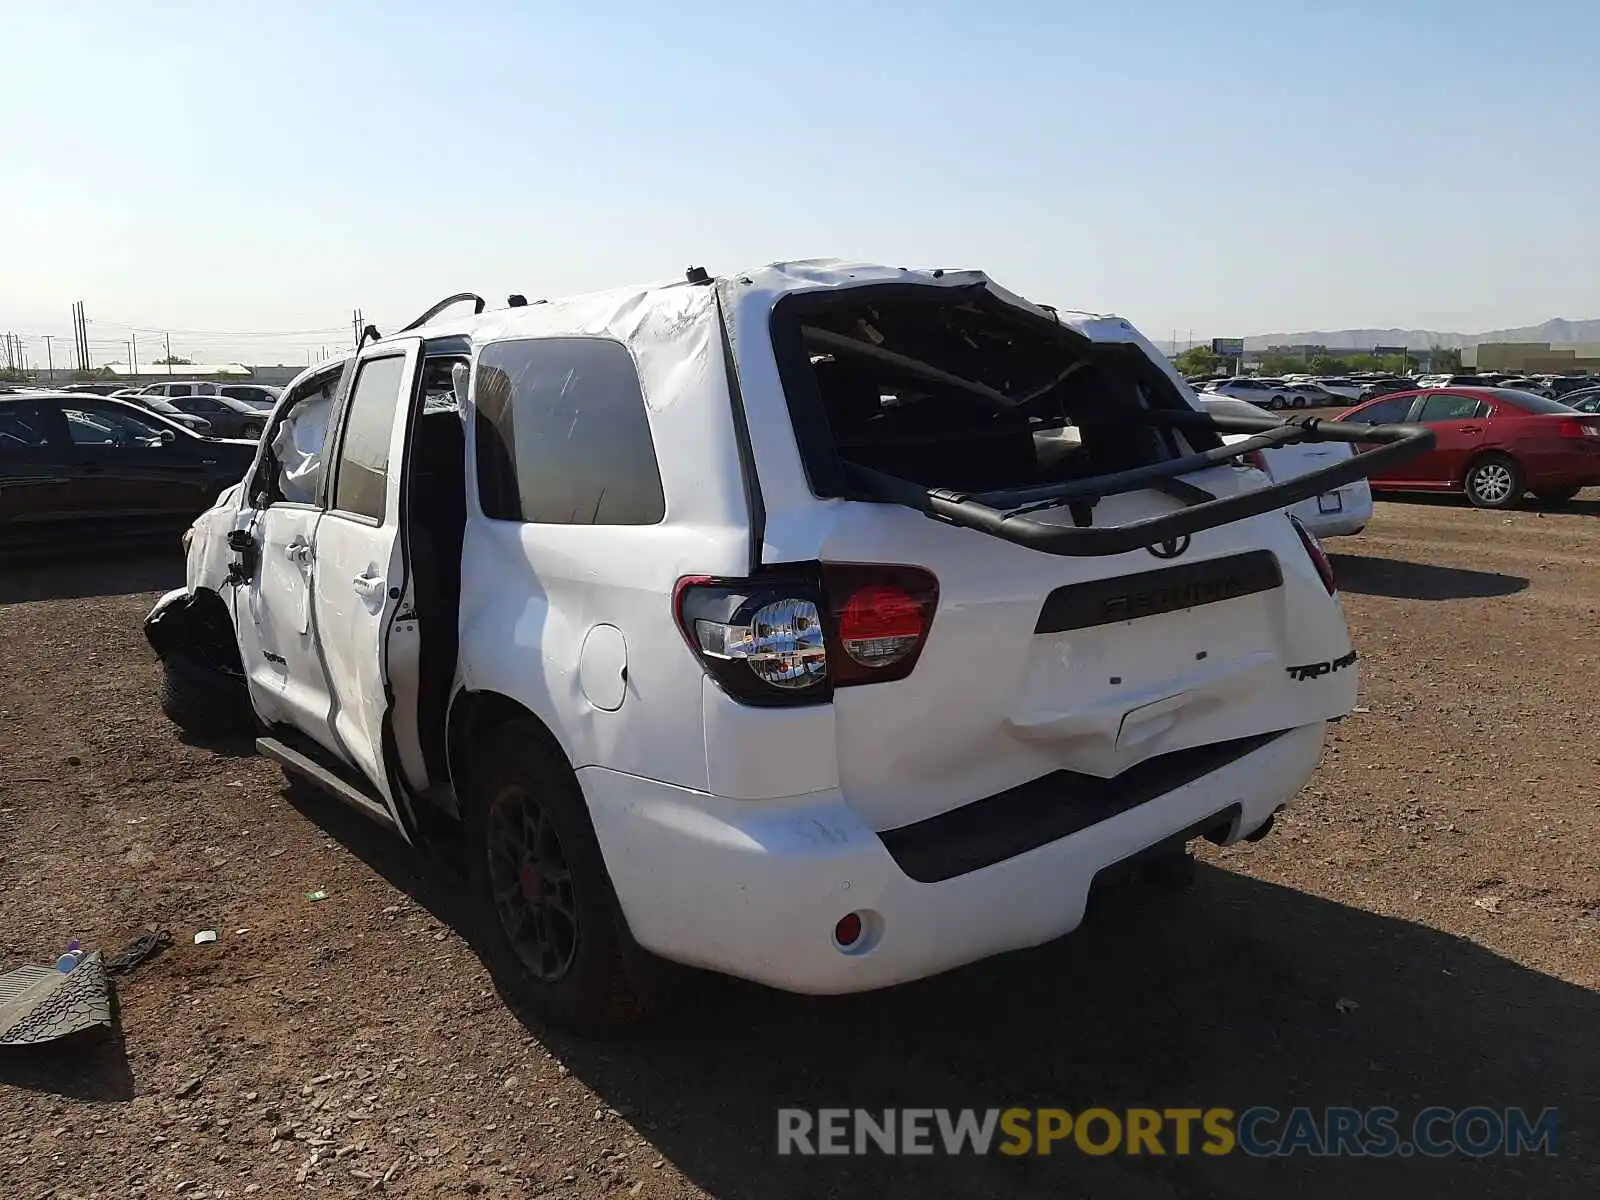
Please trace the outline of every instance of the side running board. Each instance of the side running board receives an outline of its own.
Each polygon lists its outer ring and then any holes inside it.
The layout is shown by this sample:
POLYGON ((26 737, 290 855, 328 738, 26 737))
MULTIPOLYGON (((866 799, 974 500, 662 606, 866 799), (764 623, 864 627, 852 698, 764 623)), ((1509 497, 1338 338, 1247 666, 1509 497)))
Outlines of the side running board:
POLYGON ((319 763, 307 755, 274 738, 261 737, 255 743, 258 753, 279 763, 284 769, 301 777, 368 817, 394 832, 400 832, 390 814, 379 798, 319 763))

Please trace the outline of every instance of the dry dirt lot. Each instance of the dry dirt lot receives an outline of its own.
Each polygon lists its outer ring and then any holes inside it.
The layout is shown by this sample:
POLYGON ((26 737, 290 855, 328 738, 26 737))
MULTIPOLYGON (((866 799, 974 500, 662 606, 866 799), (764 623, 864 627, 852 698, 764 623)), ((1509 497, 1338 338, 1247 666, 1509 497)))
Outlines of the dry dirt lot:
POLYGON ((157 669, 137 627, 154 596, 180 575, 176 562, 136 560, 7 573, 0 591, 0 966, 51 960, 72 935, 110 949, 149 924, 172 930, 174 946, 121 981, 121 1032, 98 1047, 0 1056, 0 1197, 389 1195, 394 1196, 968 1196, 1595 1196, 1600 1174, 1600 497, 1591 492, 1569 512, 1492 514, 1448 502, 1383 502, 1368 534, 1335 543, 1345 603, 1364 662, 1362 707, 1333 734, 1323 765, 1277 831, 1260 845, 1205 852, 1197 888, 1181 898, 1133 887, 1111 895, 1082 931, 1057 943, 884 994, 829 1000, 789 997, 725 981, 695 980, 673 1016, 626 1040, 600 1045, 537 1030, 504 1006, 465 938, 456 880, 331 803, 286 793, 277 769, 247 752, 184 745, 156 708, 157 669), (1316 1105, 1561 1107, 1556 1158, 1344 1161, 1087 1157, 1074 1151, 1028 1160, 794 1160, 774 1156, 776 1107, 1316 1105), (203 927, 222 932, 216 945, 191 944, 203 927))

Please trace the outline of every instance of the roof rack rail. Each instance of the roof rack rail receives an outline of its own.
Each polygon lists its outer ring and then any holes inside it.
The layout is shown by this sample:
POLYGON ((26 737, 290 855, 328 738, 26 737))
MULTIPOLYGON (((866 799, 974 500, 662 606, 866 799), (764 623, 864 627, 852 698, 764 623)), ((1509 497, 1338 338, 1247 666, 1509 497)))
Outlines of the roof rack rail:
POLYGON ((420 316, 396 332, 401 333, 410 332, 425 324, 446 309, 458 303, 468 300, 474 301, 474 315, 481 314, 484 310, 486 303, 482 297, 472 293, 459 293, 445 298, 431 307, 420 316))

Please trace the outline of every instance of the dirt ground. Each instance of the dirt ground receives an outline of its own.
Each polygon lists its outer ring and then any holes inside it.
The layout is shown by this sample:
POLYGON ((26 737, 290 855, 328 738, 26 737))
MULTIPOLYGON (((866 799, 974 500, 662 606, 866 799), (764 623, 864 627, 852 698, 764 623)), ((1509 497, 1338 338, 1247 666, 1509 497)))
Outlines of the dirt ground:
POLYGON ((1363 670, 1361 708, 1334 731, 1322 766, 1274 834, 1258 845, 1204 853, 1197 887, 1180 898, 1137 887, 1111 894, 1083 930, 1056 943, 885 993, 824 1001, 700 978, 667 1019, 622 1041, 596 1045, 522 1023, 503 1003, 464 936, 456 880, 333 803, 286 793, 278 769, 247 752, 185 745, 157 710, 158 671, 138 628, 156 593, 182 578, 176 561, 135 559, 7 572, 0 595, 0 968, 52 960, 71 936, 112 950, 146 925, 170 929, 175 945, 122 980, 120 1033, 94 1047, 0 1054, 0 1197, 327 1195, 757 1197, 981 1195, 1171 1197, 1596 1195, 1600 1161, 1600 492, 1561 512, 1478 513, 1457 502, 1383 502, 1368 533, 1331 544, 1363 670), (781 1159, 774 1152, 777 1107, 1328 1105, 1560 1107, 1555 1158, 1337 1160, 1213 1158, 781 1159), (193 945, 198 929, 220 931, 216 945, 193 945))

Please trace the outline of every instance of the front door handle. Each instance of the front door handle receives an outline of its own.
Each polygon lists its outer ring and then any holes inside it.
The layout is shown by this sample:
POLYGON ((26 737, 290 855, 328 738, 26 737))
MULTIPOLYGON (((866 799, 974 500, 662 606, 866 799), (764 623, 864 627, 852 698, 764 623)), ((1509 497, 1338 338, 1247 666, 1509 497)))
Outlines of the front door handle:
POLYGON ((1459 432, 1466 434, 1476 434, 1482 432, 1482 428, 1478 426, 1469 426, 1461 426, 1459 432))

